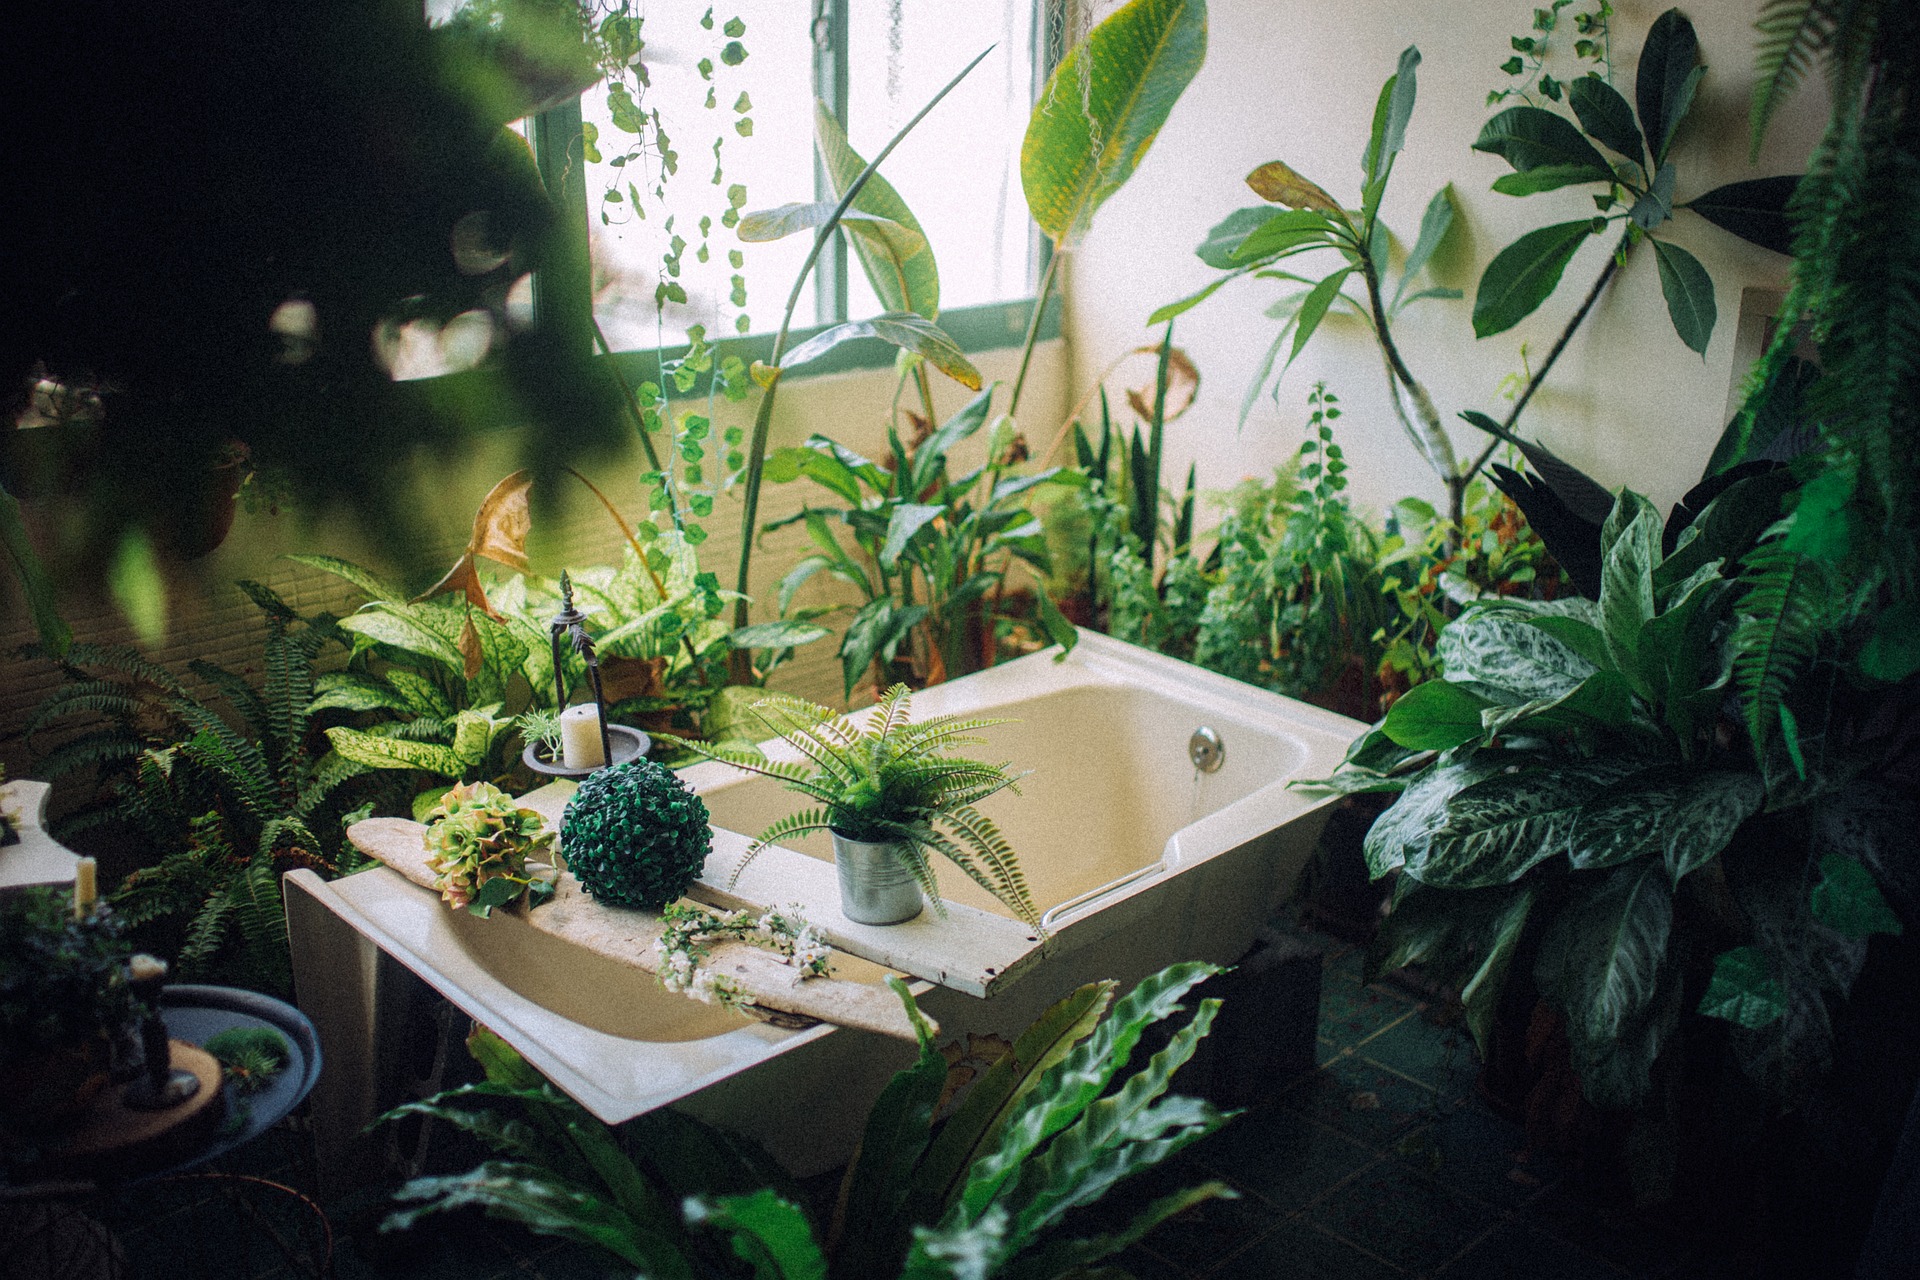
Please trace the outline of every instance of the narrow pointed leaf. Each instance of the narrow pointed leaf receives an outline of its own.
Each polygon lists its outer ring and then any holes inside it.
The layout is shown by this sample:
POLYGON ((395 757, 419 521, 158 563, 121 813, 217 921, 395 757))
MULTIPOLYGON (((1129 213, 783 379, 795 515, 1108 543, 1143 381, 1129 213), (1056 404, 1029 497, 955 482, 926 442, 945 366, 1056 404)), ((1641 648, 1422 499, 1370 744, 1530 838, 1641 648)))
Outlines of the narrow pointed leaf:
POLYGON ((1692 23, 1677 9, 1668 9, 1655 20, 1642 47, 1636 78, 1636 98, 1639 120, 1655 165, 1663 163, 1678 125, 1687 112, 1699 81, 1698 42, 1692 23))
POLYGON ((1602 77, 1590 75, 1577 78, 1568 85, 1568 101, 1585 132, 1618 154, 1638 164, 1645 160, 1645 152, 1631 107, 1620 93, 1602 77))
POLYGON ((1526 234, 1495 256, 1483 273, 1474 301, 1473 320, 1476 337, 1484 338, 1506 331, 1536 310, 1556 288, 1569 261, 1592 233, 1590 222, 1584 220, 1545 227, 1526 234))
POLYGON ((1749 242, 1783 255, 1792 254, 1792 227, 1787 208, 1800 182, 1800 175, 1782 175, 1729 183, 1696 197, 1684 205, 1724 230, 1749 242))
MULTIPOLYGON (((857 228, 851 215, 844 223, 853 234, 855 251, 878 298, 887 310, 915 312, 931 320, 938 318, 940 302, 939 278, 935 257, 923 229, 903 199, 881 174, 873 173, 862 188, 850 210, 905 230, 906 236, 857 228)), ((815 128, 819 157, 836 197, 843 194, 866 167, 866 161, 852 148, 837 118, 823 103, 816 101, 815 128)))
POLYGON ((1689 252, 1663 240, 1653 240, 1662 290, 1674 327, 1685 344, 1704 357, 1717 319, 1717 312, 1712 281, 1702 264, 1689 252))
POLYGON ((797 345, 783 357, 779 368, 785 372, 817 359, 844 342, 866 338, 878 338, 923 357, 936 368, 972 390, 980 390, 982 377, 955 341, 934 323, 916 314, 899 312, 836 325, 797 345))

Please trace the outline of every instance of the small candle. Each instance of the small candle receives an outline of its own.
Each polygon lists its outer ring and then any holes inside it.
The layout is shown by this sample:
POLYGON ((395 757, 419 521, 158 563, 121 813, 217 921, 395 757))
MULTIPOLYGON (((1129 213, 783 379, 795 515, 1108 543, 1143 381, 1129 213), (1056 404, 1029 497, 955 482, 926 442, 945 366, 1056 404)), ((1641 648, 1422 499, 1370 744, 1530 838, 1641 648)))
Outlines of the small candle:
POLYGON ((156 983, 164 980, 169 969, 165 961, 148 953, 138 953, 129 958, 129 979, 135 983, 156 983))
POLYGON ((589 702, 568 707, 560 715, 562 735, 562 764, 569 769, 592 769, 607 764, 601 741, 601 724, 597 705, 589 702))
POLYGON ((97 898, 97 884, 96 861, 91 857, 82 857, 76 861, 73 901, 73 914, 76 919, 84 919, 92 914, 97 898))

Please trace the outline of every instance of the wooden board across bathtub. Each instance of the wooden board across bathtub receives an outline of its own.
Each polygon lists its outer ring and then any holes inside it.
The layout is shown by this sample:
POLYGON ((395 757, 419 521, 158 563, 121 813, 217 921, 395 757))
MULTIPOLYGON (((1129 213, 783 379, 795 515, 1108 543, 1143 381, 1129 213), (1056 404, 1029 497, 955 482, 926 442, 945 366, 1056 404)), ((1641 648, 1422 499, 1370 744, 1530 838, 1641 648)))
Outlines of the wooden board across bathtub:
MULTIPOLYGON (((796 905, 834 947, 847 953, 970 995, 986 998, 1015 979, 1041 956, 1045 944, 1038 931, 1017 921, 954 902, 946 901, 944 918, 930 907, 912 921, 890 926, 863 925, 846 918, 841 911, 836 868, 830 863, 781 846, 770 846, 758 854, 731 888, 729 882, 752 840, 744 835, 715 827, 713 845, 702 873, 687 896, 711 905, 730 909, 796 905)), ((576 784, 564 780, 544 786, 522 797, 521 803, 542 813, 557 830, 576 784)), ((960 875, 955 868, 941 867, 943 874, 960 875)))

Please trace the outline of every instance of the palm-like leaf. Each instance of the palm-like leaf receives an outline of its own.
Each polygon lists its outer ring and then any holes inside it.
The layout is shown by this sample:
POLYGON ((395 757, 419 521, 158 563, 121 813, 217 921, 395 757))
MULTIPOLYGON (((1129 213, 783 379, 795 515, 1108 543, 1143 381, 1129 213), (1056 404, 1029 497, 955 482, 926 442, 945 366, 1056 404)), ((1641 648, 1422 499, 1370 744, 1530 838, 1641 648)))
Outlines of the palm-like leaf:
POLYGON ((1773 113, 1810 70, 1817 55, 1827 47, 1833 35, 1836 12, 1840 5, 1834 0, 1767 0, 1755 24, 1759 41, 1750 111, 1751 149, 1755 158, 1773 113))

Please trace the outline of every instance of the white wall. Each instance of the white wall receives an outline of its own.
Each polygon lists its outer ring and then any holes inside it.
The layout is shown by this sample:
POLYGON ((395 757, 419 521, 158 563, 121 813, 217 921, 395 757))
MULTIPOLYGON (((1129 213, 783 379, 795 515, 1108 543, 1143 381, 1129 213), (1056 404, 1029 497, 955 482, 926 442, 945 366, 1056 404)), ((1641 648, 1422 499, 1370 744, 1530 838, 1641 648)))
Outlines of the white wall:
MULTIPOLYGON (((1420 303, 1395 328, 1406 357, 1449 420, 1466 407, 1504 414, 1495 387, 1519 366, 1522 343, 1536 368, 1597 274, 1618 232, 1590 240, 1570 266, 1559 290, 1532 318, 1507 333, 1476 342, 1469 319, 1474 286, 1488 259, 1528 229, 1592 214, 1589 187, 1514 199, 1488 190, 1507 165, 1469 148, 1491 110, 1485 93, 1507 79, 1496 68, 1531 20, 1532 4, 1463 0, 1211 0, 1208 58, 1129 185, 1109 201, 1069 264, 1067 329, 1077 395, 1119 351, 1157 339, 1144 325, 1154 307, 1190 293, 1216 275, 1191 253, 1210 227, 1234 209, 1259 203, 1242 181, 1257 164, 1281 158, 1350 206, 1359 203, 1360 163, 1377 91, 1409 43, 1420 47, 1419 97, 1382 215, 1409 244, 1432 193, 1451 180, 1459 201, 1464 254, 1441 281, 1466 290, 1464 301, 1420 303)), ((1782 285, 1788 262, 1683 212, 1661 232, 1697 255, 1714 279, 1719 320, 1704 360, 1681 344, 1667 319, 1653 259, 1643 245, 1616 279, 1528 409, 1521 428, 1610 487, 1629 485, 1668 505, 1695 481, 1723 425, 1742 288, 1782 285)), ((1379 355, 1357 321, 1328 322, 1286 377, 1277 406, 1264 398, 1236 436, 1240 399, 1278 325, 1261 314, 1286 288, 1274 281, 1238 281, 1177 321, 1176 341, 1196 359, 1204 381, 1194 410, 1168 429, 1169 477, 1197 458, 1203 489, 1265 472, 1297 448, 1311 384, 1324 378, 1347 410, 1340 424, 1354 496, 1374 512, 1409 492, 1437 500, 1444 492, 1393 419, 1379 355)), ((1756 165, 1747 166, 1746 123, 1754 45, 1752 0, 1694 0, 1686 6, 1710 69, 1675 151, 1681 200, 1731 180, 1800 170, 1825 117, 1817 87, 1786 104, 1756 165)), ((1635 56, 1660 3, 1619 0, 1614 81, 1631 102, 1635 56)), ((1455 447, 1478 450, 1485 438, 1461 423, 1455 447)))

